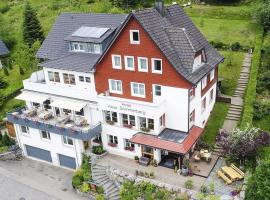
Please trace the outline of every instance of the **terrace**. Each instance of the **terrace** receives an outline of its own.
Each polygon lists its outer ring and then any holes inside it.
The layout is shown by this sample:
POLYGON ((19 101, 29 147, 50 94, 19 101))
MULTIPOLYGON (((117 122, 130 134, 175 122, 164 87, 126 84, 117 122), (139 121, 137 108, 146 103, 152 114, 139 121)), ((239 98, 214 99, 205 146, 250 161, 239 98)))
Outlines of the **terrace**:
POLYGON ((72 138, 79 139, 86 141, 96 137, 101 133, 101 125, 100 123, 93 126, 90 126, 83 117, 79 116, 72 116, 64 114, 60 116, 54 116, 52 112, 41 109, 32 109, 34 108, 29 109, 25 107, 23 107, 12 112, 8 113, 7 117, 9 122, 41 130, 50 132, 61 135, 67 136, 72 138))

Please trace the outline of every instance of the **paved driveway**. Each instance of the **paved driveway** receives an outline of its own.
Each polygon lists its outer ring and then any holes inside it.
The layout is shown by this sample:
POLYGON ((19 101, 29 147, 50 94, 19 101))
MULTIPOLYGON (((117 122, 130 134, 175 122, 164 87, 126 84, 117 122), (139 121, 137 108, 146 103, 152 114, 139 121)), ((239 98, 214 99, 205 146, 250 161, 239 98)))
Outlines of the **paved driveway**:
POLYGON ((80 197, 76 194, 75 194, 71 185, 72 173, 74 172, 67 170, 63 169, 39 162, 28 159, 24 159, 23 161, 0 161, 0 188, 1 200, 64 200, 85 200, 85 198, 80 197))

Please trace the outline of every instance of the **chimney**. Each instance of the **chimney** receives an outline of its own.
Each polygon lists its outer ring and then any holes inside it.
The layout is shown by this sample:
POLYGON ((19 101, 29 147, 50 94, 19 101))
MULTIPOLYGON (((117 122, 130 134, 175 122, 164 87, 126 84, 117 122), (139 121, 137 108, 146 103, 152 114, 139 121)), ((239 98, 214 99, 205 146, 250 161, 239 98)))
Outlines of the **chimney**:
POLYGON ((163 17, 165 15, 164 2, 163 0, 156 0, 155 3, 155 8, 163 17))

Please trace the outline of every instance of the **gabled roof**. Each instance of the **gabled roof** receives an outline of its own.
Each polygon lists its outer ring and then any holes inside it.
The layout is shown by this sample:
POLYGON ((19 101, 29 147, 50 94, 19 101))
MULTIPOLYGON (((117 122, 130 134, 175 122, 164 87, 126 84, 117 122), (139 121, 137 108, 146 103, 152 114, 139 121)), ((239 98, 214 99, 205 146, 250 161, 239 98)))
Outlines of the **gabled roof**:
POLYGON ((0 56, 3 56, 9 54, 9 50, 8 49, 2 40, 0 40, 0 56))
POLYGON ((173 5, 165 8, 165 13, 164 18, 155 8, 141 10, 133 13, 134 16, 139 22, 149 35, 169 61, 179 74, 181 74, 185 79, 194 84, 201 80, 205 75, 224 59, 207 41, 205 38, 190 19, 185 13, 179 5, 173 5), (205 51, 207 62, 203 65, 197 70, 193 72, 193 65, 195 54, 201 50, 205 51))
MULTIPOLYGON (((57 64, 61 63, 61 67, 59 64, 59 68, 64 69, 76 71, 86 71, 90 72, 92 70, 94 63, 101 55, 95 54, 96 55, 90 54, 85 55, 70 53, 69 50, 69 41, 65 40, 70 38, 68 37, 82 26, 95 27, 106 27, 115 32, 122 24, 125 20, 128 15, 124 14, 104 14, 82 13, 62 13, 57 19, 51 30, 41 46, 37 53, 37 57, 43 59, 50 60, 45 63, 41 63, 41 65, 54 66, 54 68, 58 68, 57 64), (88 66, 80 65, 84 68, 81 69, 79 64, 74 67, 68 65, 72 59, 80 60, 80 58, 84 58, 83 59, 80 64, 84 64, 84 61, 88 60, 89 62, 88 66)), ((85 40, 85 38, 81 38, 81 40, 85 40)))

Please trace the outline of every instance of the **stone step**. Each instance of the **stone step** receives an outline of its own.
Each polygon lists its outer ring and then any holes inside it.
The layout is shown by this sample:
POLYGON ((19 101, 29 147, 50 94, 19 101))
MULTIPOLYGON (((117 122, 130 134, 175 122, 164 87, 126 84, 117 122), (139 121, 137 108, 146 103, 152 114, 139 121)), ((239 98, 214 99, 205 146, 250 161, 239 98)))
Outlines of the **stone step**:
POLYGON ((242 111, 242 107, 236 107, 232 105, 230 105, 229 110, 240 111, 242 111))
POLYGON ((232 104, 231 103, 230 107, 235 108, 241 108, 242 110, 242 105, 232 104))
POLYGON ((93 176, 93 179, 97 184, 102 185, 108 182, 109 181, 111 180, 106 176, 106 177, 101 178, 99 179, 95 179, 93 176))
POLYGON ((234 95, 235 94, 237 94, 244 95, 245 93, 245 91, 235 91, 234 95))
POLYGON ((108 169, 104 168, 93 167, 92 170, 95 171, 106 171, 108 169))
POLYGON ((104 190, 108 191, 116 187, 114 183, 111 181, 109 182, 104 184, 103 186, 104 190))
POLYGON ((116 193, 117 195, 119 191, 117 187, 115 187, 111 189, 106 192, 106 196, 110 196, 116 193))
POLYGON ((112 194, 106 197, 110 200, 113 200, 120 199, 119 194, 119 192, 112 194))
POLYGON ((237 122, 240 118, 240 116, 226 116, 226 119, 233 120, 237 120, 237 122))
POLYGON ((243 91, 247 88, 243 86, 237 86, 236 90, 234 91, 239 91, 237 90, 242 91, 243 91))
POLYGON ((104 178, 107 178, 107 175, 106 174, 100 175, 92 174, 93 179, 98 180, 100 180, 104 178))
POLYGON ((101 170, 93 169, 92 173, 95 174, 99 175, 102 174, 106 174, 106 170, 101 170))
POLYGON ((229 110, 228 113, 229 114, 241 115, 242 112, 241 111, 237 111, 229 110))
POLYGON ((239 119, 237 118, 231 118, 227 117, 225 118, 226 120, 239 121, 239 119))

